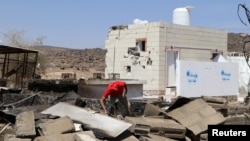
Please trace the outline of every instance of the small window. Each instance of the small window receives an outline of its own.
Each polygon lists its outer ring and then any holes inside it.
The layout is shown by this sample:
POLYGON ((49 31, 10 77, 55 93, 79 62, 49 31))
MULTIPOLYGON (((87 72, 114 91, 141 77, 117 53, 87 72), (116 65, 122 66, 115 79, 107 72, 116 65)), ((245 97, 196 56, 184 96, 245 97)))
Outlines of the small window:
POLYGON ((224 52, 220 51, 214 50, 216 51, 212 51, 211 54, 211 60, 215 59, 217 55, 221 55, 219 54, 223 55, 223 53, 224 52))
POLYGON ((146 51, 146 39, 137 39, 136 42, 136 46, 138 49, 138 51, 146 51))
POLYGON ((131 73, 131 66, 127 66, 126 71, 127 73, 131 73))

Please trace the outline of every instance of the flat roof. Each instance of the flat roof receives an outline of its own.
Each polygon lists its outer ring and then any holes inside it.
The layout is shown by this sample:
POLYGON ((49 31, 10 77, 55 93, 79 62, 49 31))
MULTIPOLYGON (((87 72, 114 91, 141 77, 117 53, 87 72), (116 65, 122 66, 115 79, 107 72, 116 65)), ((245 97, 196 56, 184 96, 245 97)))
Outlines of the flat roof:
POLYGON ((23 48, 10 46, 4 45, 0 45, 0 54, 4 54, 19 53, 38 53, 39 51, 27 49, 23 48))

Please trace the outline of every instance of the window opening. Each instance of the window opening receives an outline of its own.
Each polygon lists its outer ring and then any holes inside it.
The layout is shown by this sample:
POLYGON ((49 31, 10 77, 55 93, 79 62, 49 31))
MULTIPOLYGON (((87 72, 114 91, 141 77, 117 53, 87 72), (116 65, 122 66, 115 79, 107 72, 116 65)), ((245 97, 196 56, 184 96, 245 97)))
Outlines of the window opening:
POLYGON ((146 51, 146 39, 137 39, 136 42, 136 46, 138 49, 138 51, 146 51))
POLYGON ((215 59, 217 55, 220 55, 221 54, 222 56, 223 52, 215 50, 217 51, 213 52, 212 53, 211 60, 215 59))
POLYGON ((131 66, 127 66, 126 71, 128 72, 126 73, 131 73, 131 66))

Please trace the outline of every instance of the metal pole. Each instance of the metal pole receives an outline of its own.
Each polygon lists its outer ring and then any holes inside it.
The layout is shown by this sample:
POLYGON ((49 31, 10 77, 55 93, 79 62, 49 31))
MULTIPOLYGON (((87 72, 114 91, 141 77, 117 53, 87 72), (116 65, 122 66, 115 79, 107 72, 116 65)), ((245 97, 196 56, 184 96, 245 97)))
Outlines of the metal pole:
POLYGON ((114 45, 114 49, 113 60, 113 72, 112 76, 113 74, 112 79, 116 78, 115 77, 114 74, 115 62, 115 47, 114 45))

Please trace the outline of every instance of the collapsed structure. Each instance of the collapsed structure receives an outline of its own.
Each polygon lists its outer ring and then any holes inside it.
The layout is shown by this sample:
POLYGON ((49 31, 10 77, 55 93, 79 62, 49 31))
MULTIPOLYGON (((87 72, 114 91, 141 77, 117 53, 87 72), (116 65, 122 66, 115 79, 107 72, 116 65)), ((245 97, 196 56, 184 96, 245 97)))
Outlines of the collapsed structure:
MULTIPOLYGON (((208 125, 250 125, 250 103, 236 103, 235 99, 205 96, 198 98, 188 98, 180 97, 176 99, 171 103, 163 101, 159 99, 136 99, 130 100, 131 106, 131 116, 122 117, 119 112, 118 115, 106 115, 100 108, 99 99, 81 97, 76 93, 71 91, 62 93, 50 93, 42 92, 30 94, 13 94, 9 93, 3 94, 5 104, 1 105, 0 118, 0 140, 7 141, 44 141, 57 140, 78 141, 91 140, 99 141, 103 140, 114 141, 142 141, 147 140, 151 141, 156 140, 204 140, 208 140, 208 125), (7 104, 8 100, 17 100, 18 95, 24 97, 20 100, 7 104)), ((119 109, 121 105, 117 102, 117 108, 119 109)))

